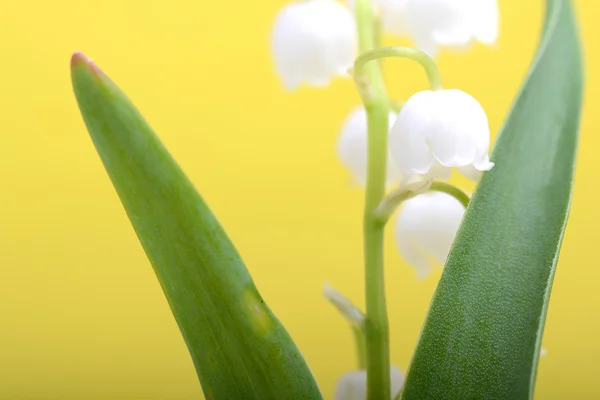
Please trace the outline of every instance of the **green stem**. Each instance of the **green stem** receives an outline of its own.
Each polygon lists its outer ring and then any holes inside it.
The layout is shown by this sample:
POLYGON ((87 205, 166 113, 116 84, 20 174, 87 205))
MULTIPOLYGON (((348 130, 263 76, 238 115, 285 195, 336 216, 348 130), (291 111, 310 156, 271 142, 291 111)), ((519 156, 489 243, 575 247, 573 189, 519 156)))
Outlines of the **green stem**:
POLYGON ((398 188, 394 190, 387 195, 373 212, 374 217, 381 221, 382 223, 386 224, 397 208, 401 203, 419 194, 427 192, 432 187, 432 182, 430 181, 424 181, 411 184, 405 187, 398 188))
POLYGON ((373 32, 374 30, 373 39, 373 48, 376 49, 381 47, 382 39, 382 20, 381 16, 373 15, 373 32))
POLYGON ((470 201, 470 196, 460 189, 454 186, 444 182, 439 182, 423 181, 423 182, 412 184, 406 187, 396 189, 387 195, 373 212, 374 217, 378 219, 385 224, 393 214, 401 203, 411 198, 429 191, 435 191, 445 193, 455 197, 466 209, 470 201))
POLYGON ((417 49, 407 47, 396 46, 373 49, 363 53, 356 59, 354 68, 355 74, 360 74, 365 67, 372 61, 384 58, 393 57, 404 58, 408 58, 419 63, 424 69, 427 75, 430 84, 431 90, 439 90, 442 88, 441 81, 441 77, 438 69, 434 61, 425 53, 417 49))
POLYGON ((433 182, 429 190, 432 191, 442 192, 452 196, 458 200, 466 209, 470 202, 470 196, 466 193, 460 189, 450 184, 443 182, 433 182))
POLYGON ((356 349, 358 365, 359 370, 364 370, 366 367, 366 357, 365 338, 363 330, 356 327, 352 327, 354 333, 356 349))
MULTIPOLYGON (((389 103, 379 63, 370 63, 366 65, 358 65, 355 71, 355 81, 364 104, 368 119, 368 155, 367 178, 364 219, 364 245, 366 310, 365 328, 366 342, 367 400, 386 400, 391 398, 389 344, 389 331, 384 281, 383 249, 384 239, 384 224, 372 216, 374 211, 385 195, 387 144, 389 113, 389 103)), ((375 31, 375 20, 370 0, 356 0, 356 13, 359 37, 360 54, 373 50, 376 45, 378 35, 375 31)))

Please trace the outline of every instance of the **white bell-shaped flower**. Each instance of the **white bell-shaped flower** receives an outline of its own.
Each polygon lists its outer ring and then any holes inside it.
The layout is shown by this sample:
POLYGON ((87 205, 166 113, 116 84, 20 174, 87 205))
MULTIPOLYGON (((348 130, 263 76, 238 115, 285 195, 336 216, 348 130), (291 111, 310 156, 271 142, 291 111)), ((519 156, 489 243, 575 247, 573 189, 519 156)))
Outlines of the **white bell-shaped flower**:
MULTIPOLYGON (((334 396, 334 400, 366 400, 367 396, 366 393, 367 377, 365 369, 364 370, 344 374, 338 382, 334 396)), ((393 399, 397 396, 401 389, 404 382, 404 375, 401 370, 391 365, 390 371, 392 398, 393 399)))
POLYGON ((396 238, 399 249, 404 259, 416 269, 418 278, 424 278, 430 273, 434 264, 443 265, 449 253, 453 241, 465 211, 464 206, 453 196, 440 192, 430 192, 413 197, 405 201, 400 210, 396 225, 396 238))
MULTIPOLYGON (((364 107, 359 107, 352 111, 343 124, 339 138, 338 145, 338 154, 342 163, 352 174, 354 183, 361 186, 366 185, 368 142, 368 137, 367 116, 364 107)), ((387 184, 401 183, 402 174, 392 159, 391 154, 388 154, 387 161, 387 184)), ((389 116, 389 127, 391 128, 396 120, 397 116, 396 112, 390 111, 389 116)))
POLYGON ((377 0, 381 10, 384 30, 395 35, 408 35, 413 39, 417 47, 431 56, 435 56, 439 46, 462 48, 475 41, 490 45, 497 40, 499 28, 499 12, 497 0, 377 0))
POLYGON ((421 91, 410 97, 403 107, 390 133, 390 150, 402 173, 407 176, 418 175, 431 176, 435 169, 434 178, 444 179, 448 177, 448 169, 454 167, 471 179, 477 180, 479 172, 490 170, 495 165, 489 161, 488 150, 490 142, 490 133, 487 116, 481 105, 471 96, 459 89, 434 91, 421 91), (446 168, 436 168, 438 163, 446 168))
POLYGON ((349 68, 353 65, 356 48, 356 29, 353 14, 346 7, 334 0, 308 0, 288 5, 281 10, 277 17, 272 34, 272 47, 277 71, 287 89, 294 89, 304 82, 314 86, 324 86, 336 75, 346 75, 349 68))

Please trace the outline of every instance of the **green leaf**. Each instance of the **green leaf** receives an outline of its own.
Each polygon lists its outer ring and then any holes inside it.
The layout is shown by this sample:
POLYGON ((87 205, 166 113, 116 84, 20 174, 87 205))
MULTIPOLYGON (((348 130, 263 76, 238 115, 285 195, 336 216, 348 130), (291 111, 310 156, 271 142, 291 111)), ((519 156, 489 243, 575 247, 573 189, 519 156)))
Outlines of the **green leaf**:
POLYGON ((569 0, 548 0, 545 27, 538 53, 497 141, 492 156, 496 166, 485 175, 477 188, 458 233, 430 308, 407 378, 402 399, 526 399, 532 397, 543 329, 556 264, 569 210, 578 137, 583 85, 581 51, 572 5, 569 0))
POLYGON ((135 107, 109 78, 82 54, 74 54, 72 61, 72 81, 81 112, 99 154, 158 278, 190 352, 207 399, 322 399, 321 394, 312 375, 301 354, 282 325, 263 301, 235 248, 201 197, 135 107))

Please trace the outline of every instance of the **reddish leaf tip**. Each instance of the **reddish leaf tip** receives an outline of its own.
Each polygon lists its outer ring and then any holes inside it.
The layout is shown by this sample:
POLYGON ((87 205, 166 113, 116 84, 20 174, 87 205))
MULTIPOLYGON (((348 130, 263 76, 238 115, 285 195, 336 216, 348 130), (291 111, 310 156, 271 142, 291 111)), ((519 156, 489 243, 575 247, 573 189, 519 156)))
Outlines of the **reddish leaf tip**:
POLYGON ((86 55, 81 52, 74 52, 71 58, 71 66, 73 67, 79 63, 81 62, 86 63, 90 63, 91 61, 86 55))
POLYGON ((85 65, 93 72, 98 75, 102 75, 102 71, 98 67, 91 59, 81 52, 74 52, 71 58, 71 68, 73 68, 80 64, 85 65))

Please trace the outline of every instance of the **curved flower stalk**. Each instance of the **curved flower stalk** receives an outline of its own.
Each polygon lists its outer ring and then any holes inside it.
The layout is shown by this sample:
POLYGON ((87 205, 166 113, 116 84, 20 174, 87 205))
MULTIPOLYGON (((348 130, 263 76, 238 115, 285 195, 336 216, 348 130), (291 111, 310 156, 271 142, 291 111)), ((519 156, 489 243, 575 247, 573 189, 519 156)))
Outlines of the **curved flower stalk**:
MULTIPOLYGON (((351 372, 344 375, 339 379, 334 396, 334 400, 367 400, 367 373, 364 369, 356 372, 351 372)), ((394 366, 390 366, 390 373, 392 399, 396 397, 400 391, 404 382, 405 376, 403 372, 398 368, 394 366)))
POLYGON ((363 312, 359 309, 346 297, 327 283, 325 283, 323 290, 324 297, 334 306, 350 325, 354 334, 358 365, 358 369, 364 369, 366 366, 366 355, 364 330, 365 316, 363 312))
POLYGON ((433 192, 419 195, 405 201, 398 216, 396 224, 396 235, 398 247, 402 255, 410 265, 416 269, 418 278, 422 279, 429 275, 434 264, 443 265, 447 257, 465 211, 464 205, 454 197, 446 193, 438 192, 433 192))
POLYGON ((383 27, 385 31, 398 36, 410 36, 418 48, 433 57, 437 54, 439 47, 463 48, 475 41, 488 45, 495 43, 498 37, 499 25, 499 13, 497 0, 377 0, 381 13, 383 27))
POLYGON ((494 165, 489 159, 488 150, 490 143, 490 132, 485 111, 473 97, 459 89, 434 91, 422 91, 415 94, 404 105, 390 134, 390 150, 401 171, 407 176, 418 175, 427 175, 433 178, 447 178, 451 167, 460 167, 459 171, 463 173, 470 179, 477 180, 481 172, 490 170, 494 165), (438 163, 447 168, 434 168, 438 163))
POLYGON ((355 328, 362 329, 364 322, 364 315, 351 301, 338 291, 332 287, 326 282, 323 289, 323 294, 326 299, 337 308, 341 315, 355 328))
MULTIPOLYGON (((353 177, 353 182, 360 186, 365 186, 367 176, 367 147, 368 137, 367 116, 364 107, 358 107, 348 116, 343 125, 340 134, 338 144, 338 155, 342 163, 351 173, 353 177)), ((387 164, 387 181, 388 185, 401 182, 402 178, 402 174, 388 153, 387 164)), ((393 111, 389 111, 389 128, 391 128, 396 120, 398 114, 393 111)))
POLYGON ((335 75, 345 75, 354 62, 356 50, 356 28, 352 13, 341 4, 333 0, 308 0, 291 4, 283 8, 277 17, 272 34, 272 48, 277 72, 288 90, 292 90, 304 83, 314 86, 326 86, 335 75))

